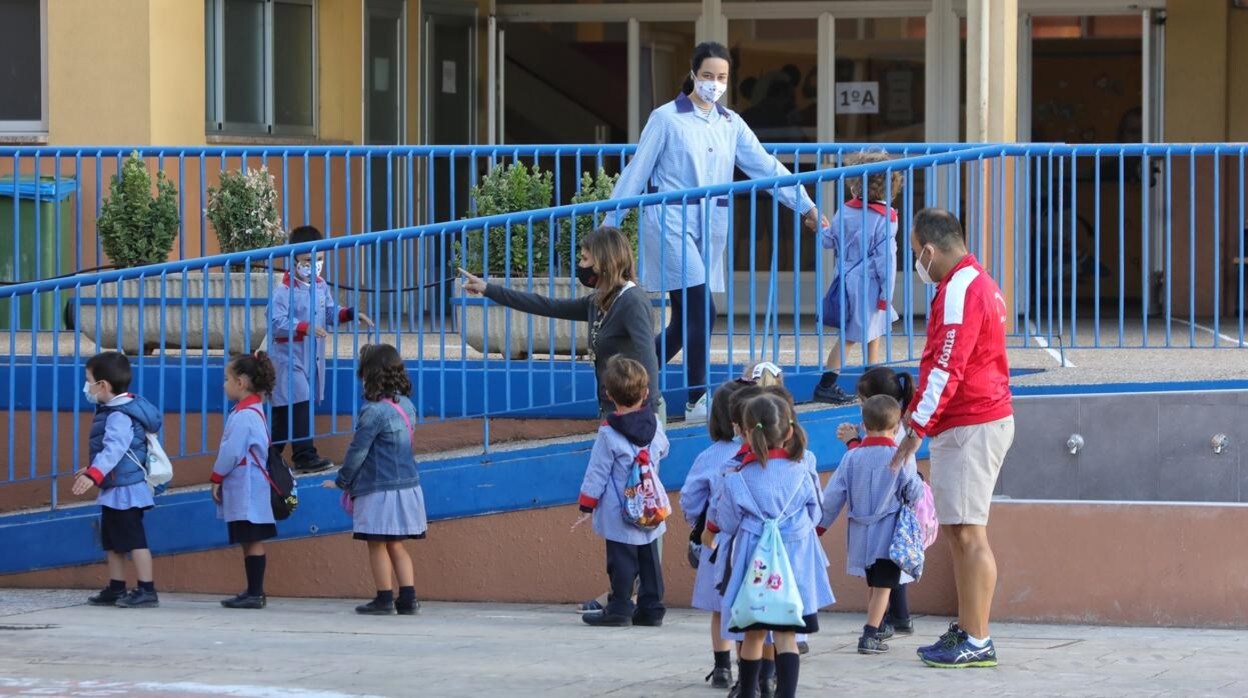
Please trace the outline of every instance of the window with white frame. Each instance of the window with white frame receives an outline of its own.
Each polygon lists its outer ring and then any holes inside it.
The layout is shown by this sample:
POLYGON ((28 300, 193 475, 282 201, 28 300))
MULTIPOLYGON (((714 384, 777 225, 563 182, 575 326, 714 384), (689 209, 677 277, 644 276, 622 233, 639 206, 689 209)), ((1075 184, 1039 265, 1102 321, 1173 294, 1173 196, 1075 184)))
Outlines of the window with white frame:
POLYGON ((0 132, 21 133, 46 131, 46 86, 44 41, 46 21, 46 6, 44 0, 0 0, 0 132))
POLYGON ((316 29, 314 0, 205 0, 206 96, 206 119, 209 132, 315 135, 315 52, 316 29))

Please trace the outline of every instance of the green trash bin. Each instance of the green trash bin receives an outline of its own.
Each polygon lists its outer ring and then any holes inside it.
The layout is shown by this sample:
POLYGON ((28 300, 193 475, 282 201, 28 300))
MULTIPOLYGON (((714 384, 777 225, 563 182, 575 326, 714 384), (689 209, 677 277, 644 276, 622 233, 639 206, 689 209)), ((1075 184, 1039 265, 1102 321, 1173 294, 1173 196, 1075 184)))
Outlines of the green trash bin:
MULTIPOLYGON (((26 282, 51 278, 71 271, 74 263, 74 243, 71 237, 75 228, 75 205, 76 179, 26 176, 0 178, 0 282, 26 282)), ((0 298, 0 329, 35 329, 51 330, 61 322, 54 292, 40 293, 37 303, 28 295, 17 298, 15 318, 12 298, 0 298)), ((62 306, 70 291, 61 291, 62 306)))

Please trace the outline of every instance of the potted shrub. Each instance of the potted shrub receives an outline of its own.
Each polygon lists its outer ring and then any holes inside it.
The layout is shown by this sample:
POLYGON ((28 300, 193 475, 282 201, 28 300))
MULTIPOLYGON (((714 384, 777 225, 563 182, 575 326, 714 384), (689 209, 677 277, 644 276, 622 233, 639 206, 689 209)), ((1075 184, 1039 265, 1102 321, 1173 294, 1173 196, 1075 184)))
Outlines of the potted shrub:
MULTIPOLYGON (((288 237, 283 229, 278 206, 278 195, 272 176, 264 166, 259 169, 222 173, 218 186, 208 188, 208 203, 204 214, 212 227, 222 253, 236 253, 283 245, 288 237)), ((250 268, 242 264, 232 265, 230 271, 212 272, 204 275, 204 296, 229 298, 229 350, 234 353, 253 350, 261 346, 267 334, 267 309, 271 286, 268 260, 255 260, 250 268)), ((210 307, 209 324, 205 329, 205 341, 210 349, 226 348, 226 318, 223 306, 217 306, 215 314, 210 307)))
MULTIPOLYGON (((456 263, 470 270, 484 272, 495 282, 510 276, 514 288, 530 290, 528 279, 532 278, 532 291, 539 294, 565 298, 583 294, 572 273, 574 261, 573 239, 578 240, 594 228, 594 215, 585 215, 559 221, 552 245, 549 221, 536 219, 532 225, 532 256, 528 244, 530 226, 526 223, 489 229, 488 252, 483 230, 469 231, 454 247, 456 263), (509 259, 507 245, 509 238, 511 246, 509 259)), ((530 337, 535 351, 545 353, 550 348, 552 322, 546 318, 533 318, 530 335, 530 316, 460 293, 461 329, 469 346, 484 352, 487 345, 485 314, 489 316, 488 348, 495 352, 503 352, 509 328, 511 338, 510 355, 514 358, 526 357, 530 337)), ((492 168, 469 193, 476 205, 475 216, 486 216, 545 208, 551 205, 553 186, 552 175, 521 164, 492 168)), ((554 350, 557 355, 584 354, 588 353, 588 331, 583 327, 577 328, 574 347, 572 340, 573 321, 554 320, 554 350)), ((616 178, 600 170, 594 175, 583 172, 580 189, 572 198, 570 203, 582 203, 609 199, 616 178)), ((636 256, 639 214, 633 210, 622 221, 621 228, 629 237, 636 256)))
MULTIPOLYGON (((270 290, 269 272, 248 270, 240 266, 231 270, 193 270, 188 272, 81 288, 77 308, 78 327, 103 348, 118 348, 130 354, 168 348, 244 351, 258 347, 265 337, 267 304, 270 290), (166 302, 162 329, 161 296, 166 302)), ((117 269, 166 262, 179 228, 176 189, 158 172, 154 195, 146 163, 135 152, 124 165, 120 177, 113 177, 109 196, 102 204, 98 225, 102 249, 117 269)), ((216 233, 223 252, 235 252, 281 244, 285 238, 277 212, 277 193, 266 170, 222 174, 220 186, 208 188, 209 202, 205 212, 216 233)))
MULTIPOLYGON (((115 268, 127 268, 161 263, 167 261, 179 228, 177 190, 162 172, 158 172, 153 193, 153 182, 146 163, 136 151, 124 162, 120 174, 112 176, 108 197, 103 200, 97 222, 97 231, 104 254, 115 268)), ((160 277, 84 286, 78 290, 75 312, 67 315, 71 329, 78 329, 102 348, 119 348, 130 354, 154 348, 159 342, 161 332, 159 307, 162 290, 160 277), (139 307, 145 309, 143 335, 139 334, 139 307)), ((165 338, 176 341, 182 336, 181 327, 172 325, 166 317, 165 338)), ((169 282, 165 297, 176 297, 177 290, 169 282)))

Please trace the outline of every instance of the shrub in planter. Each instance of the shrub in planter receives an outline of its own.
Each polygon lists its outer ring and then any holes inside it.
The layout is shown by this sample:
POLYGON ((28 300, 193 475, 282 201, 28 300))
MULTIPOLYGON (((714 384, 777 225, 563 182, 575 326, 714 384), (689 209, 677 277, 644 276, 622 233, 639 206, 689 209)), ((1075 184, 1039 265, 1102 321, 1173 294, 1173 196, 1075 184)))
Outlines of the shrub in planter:
MULTIPOLYGON (((531 261, 528 254, 529 224, 525 223, 508 226, 494 226, 489 229, 488 251, 483 230, 470 230, 454 245, 455 263, 467 269, 501 274, 510 269, 514 275, 521 276, 547 269, 550 262, 549 223, 545 220, 533 220, 532 227, 533 253, 531 261), (509 237, 511 242, 509 259, 507 245, 509 237)), ((549 172, 543 172, 535 165, 530 169, 522 163, 492 168, 469 193, 475 204, 474 216, 488 216, 547 208, 551 206, 553 195, 553 175, 549 172)))
POLYGON ((222 253, 232 253, 283 245, 287 236, 282 228, 273 178, 264 166, 257 170, 248 169, 244 172, 226 172, 221 175, 219 186, 208 188, 208 203, 205 213, 214 230, 222 253))
MULTIPOLYGON (((571 272, 573 261, 573 238, 579 240, 594 228, 594 215, 588 214, 558 221, 556 236, 552 246, 548 221, 534 221, 532 257, 528 249, 529 225, 525 224, 490 229, 488 259, 484 259, 483 234, 480 230, 469 232, 463 246, 456 246, 456 258, 466 269, 491 272, 497 277, 509 269, 512 279, 532 278, 512 285, 542 295, 567 298, 585 293, 576 283, 571 272), (507 255, 506 245, 509 237, 511 241, 511 256, 507 255), (552 263, 554 271, 553 284, 550 278, 552 263)), ((556 355, 587 354, 588 329, 582 326, 573 333, 573 321, 534 317, 486 303, 483 299, 462 298, 461 329, 468 345, 479 351, 504 352, 515 358, 524 358, 531 342, 535 352, 547 353, 553 344, 556 355)), ((549 173, 541 174, 535 167, 530 173, 523 164, 491 170, 472 191, 479 216, 537 209, 550 206, 553 187, 549 173)), ((617 178, 600 170, 595 174, 583 173, 580 190, 572 199, 572 204, 608 200, 617 178)), ((637 214, 634 210, 623 219, 621 228, 629 238, 635 256, 637 248, 637 214)))
MULTIPOLYGON (((265 311, 270 293, 268 272, 242 269, 234 271, 196 269, 155 278, 133 279, 80 289, 76 322, 84 334, 104 348, 118 348, 130 354, 168 348, 244 351, 258 347, 266 335, 265 311)), ((285 240, 276 211, 276 194, 267 171, 223 174, 221 187, 211 189, 207 216, 217 233, 223 251, 232 252, 280 244, 285 240)), ((159 175, 157 200, 147 210, 152 223, 144 229, 141 196, 150 180, 142 161, 133 156, 126 164, 120 187, 124 199, 114 205, 114 221, 139 221, 116 229, 114 249, 109 255, 120 267, 123 259, 145 264, 166 259, 178 224, 175 195, 159 175), (166 240, 163 248, 145 252, 147 242, 132 240, 147 231, 146 235, 166 240), (166 224, 172 213, 172 231, 166 239, 155 229, 166 224)), ((105 233, 101 216, 101 237, 105 233)))
MULTIPOLYGON (((560 233, 555 246, 560 269, 564 269, 572 259, 572 244, 574 240, 578 242, 596 227, 594 214, 576 216, 561 222, 560 233), (575 235, 573 235, 573 224, 575 224, 575 235)), ((600 168, 593 176, 588 172, 582 173, 579 191, 572 197, 570 203, 575 204, 609 200, 620 175, 610 175, 600 168)), ((635 262, 638 254, 638 209, 630 209, 618 226, 629 240, 635 262)), ((602 224, 606 211, 597 214, 598 225, 602 224)))
POLYGON ((145 162, 136 151, 124 163, 120 176, 113 175, 109 190, 109 195, 102 203, 97 223, 97 229, 103 251, 116 267, 123 268, 161 263, 167 260, 179 228, 179 218, 176 189, 161 171, 157 173, 155 197, 152 192, 152 180, 145 162))

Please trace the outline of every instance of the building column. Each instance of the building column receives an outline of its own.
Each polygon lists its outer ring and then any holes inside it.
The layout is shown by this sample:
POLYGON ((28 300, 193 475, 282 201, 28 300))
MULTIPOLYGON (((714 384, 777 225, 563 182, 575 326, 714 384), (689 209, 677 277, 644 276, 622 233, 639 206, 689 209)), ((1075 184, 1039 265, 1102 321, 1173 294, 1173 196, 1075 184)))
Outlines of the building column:
POLYGON ((106 143, 192 145, 205 142, 204 40, 204 4, 145 0, 119 0, 103 3, 86 0, 66 0, 48 4, 49 140, 51 144, 106 143), (102 40, 107 36, 128 37, 124 40, 102 40))
MULTIPOLYGON (((967 142, 1008 143, 1017 141, 1018 15, 1018 0, 968 0, 967 63, 967 142)), ((994 158, 975 168, 967 185, 982 193, 977 202, 968 201, 966 222, 968 243, 1000 286, 1006 303, 1008 328, 1012 332, 1018 315, 1014 295, 1015 277, 1015 169, 1022 163, 1015 163, 1012 158, 994 158)))

